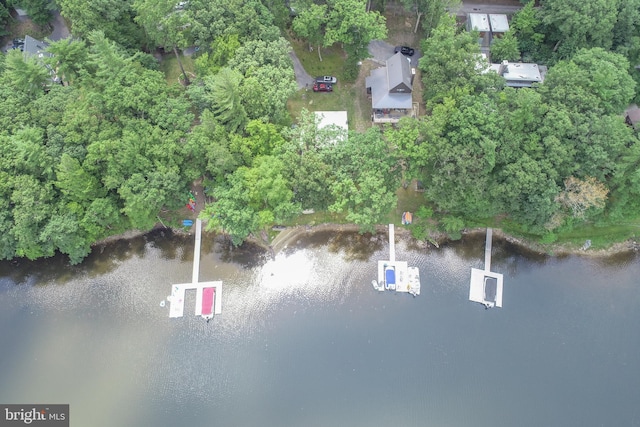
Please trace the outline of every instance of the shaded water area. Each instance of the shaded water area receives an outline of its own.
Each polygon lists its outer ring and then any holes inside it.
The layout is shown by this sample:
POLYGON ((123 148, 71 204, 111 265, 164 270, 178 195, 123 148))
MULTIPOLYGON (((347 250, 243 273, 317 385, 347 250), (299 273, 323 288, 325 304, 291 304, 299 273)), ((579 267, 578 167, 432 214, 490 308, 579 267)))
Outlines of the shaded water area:
POLYGON ((81 266, 69 267, 63 257, 18 265, 0 262, 0 403, 71 403, 71 426, 379 426, 640 426, 640 278, 640 259, 631 253, 601 260, 576 257, 554 258, 523 252, 505 242, 495 241, 491 269, 504 274, 504 308, 488 310, 468 301, 470 268, 483 268, 484 235, 480 235, 436 249, 426 249, 401 241, 396 244, 397 257, 421 268, 422 292, 419 297, 372 290, 377 260, 388 258, 387 235, 323 232, 301 237, 274 258, 251 246, 231 250, 221 237, 204 236, 200 280, 224 280, 223 313, 208 324, 192 315, 195 294, 186 296, 185 317, 173 320, 159 303, 169 295, 171 284, 191 281, 193 239, 157 233, 100 247, 81 266))

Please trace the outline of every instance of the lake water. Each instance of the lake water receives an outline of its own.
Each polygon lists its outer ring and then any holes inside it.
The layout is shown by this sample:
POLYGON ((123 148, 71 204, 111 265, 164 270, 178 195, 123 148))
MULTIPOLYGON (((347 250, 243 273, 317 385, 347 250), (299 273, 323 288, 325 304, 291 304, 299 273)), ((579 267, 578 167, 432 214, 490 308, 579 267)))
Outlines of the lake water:
POLYGON ((471 237, 440 249, 411 247, 401 241, 396 244, 397 257, 421 268, 422 293, 419 297, 372 290, 378 259, 388 258, 386 237, 324 232, 302 238, 272 260, 256 248, 230 249, 221 239, 203 238, 200 280, 223 280, 223 314, 208 323, 191 315, 196 294, 186 296, 185 317, 171 320, 160 302, 169 295, 171 284, 191 281, 193 242, 188 238, 156 234, 99 248, 82 265, 69 268, 63 258, 20 264, 0 263, 0 403, 70 403, 72 426, 439 426, 640 426, 640 259, 632 254, 606 259, 567 257, 561 259, 523 253, 506 243, 494 240, 493 270, 504 274, 504 308, 488 310, 468 301, 470 268, 483 268, 484 236, 471 237))

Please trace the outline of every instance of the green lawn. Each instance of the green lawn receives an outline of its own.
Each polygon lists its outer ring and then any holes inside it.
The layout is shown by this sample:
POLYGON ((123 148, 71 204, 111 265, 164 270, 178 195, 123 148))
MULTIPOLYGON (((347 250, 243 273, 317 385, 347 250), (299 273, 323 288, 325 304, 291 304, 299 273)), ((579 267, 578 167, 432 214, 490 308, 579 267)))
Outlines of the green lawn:
POLYGON ((347 86, 339 83, 334 86, 333 92, 313 92, 311 88, 300 90, 289 99, 287 107, 291 115, 296 119, 301 111, 303 107, 310 111, 339 111, 346 110, 348 116, 349 130, 355 130, 356 110, 354 103, 355 89, 353 86, 347 86))
MULTIPOLYGON (((173 53, 168 53, 164 55, 160 64, 160 69, 165 75, 168 84, 181 83, 182 75, 177 59, 173 53)), ((192 58, 188 56, 180 55, 181 61, 185 70, 190 79, 194 77, 194 63, 192 58)))
POLYGON ((322 61, 320 62, 316 46, 313 51, 309 51, 308 43, 290 38, 289 40, 296 54, 304 68, 312 77, 324 75, 329 75, 336 76, 340 83, 344 83, 344 75, 343 71, 345 58, 344 51, 337 46, 333 46, 328 48, 321 48, 322 61))
POLYGON ((621 242, 631 238, 636 239, 640 232, 640 223, 631 223, 602 226, 598 226, 591 224, 586 224, 575 228, 568 232, 558 234, 558 239, 557 243, 566 243, 578 246, 582 246, 587 239, 591 241, 593 249, 601 249, 606 248, 612 244, 617 242, 621 242))

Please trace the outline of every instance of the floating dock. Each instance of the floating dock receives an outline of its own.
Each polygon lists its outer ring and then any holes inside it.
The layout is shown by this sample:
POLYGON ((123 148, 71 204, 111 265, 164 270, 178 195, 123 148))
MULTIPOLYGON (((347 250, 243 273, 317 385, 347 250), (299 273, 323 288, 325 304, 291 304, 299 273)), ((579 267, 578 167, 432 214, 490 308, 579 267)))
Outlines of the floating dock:
POLYGON ((472 268, 470 284, 469 297, 470 301, 481 303, 487 308, 496 307, 502 307, 503 291, 503 274, 492 272, 490 271, 491 263, 492 239, 492 228, 487 229, 485 244, 485 266, 484 270, 472 268))
POLYGON ((395 257, 394 224, 389 224, 389 247, 390 249, 389 260, 382 260, 378 261, 378 280, 372 282, 374 289, 381 291, 388 290, 409 293, 415 296, 420 294, 420 277, 418 268, 414 267, 409 267, 407 261, 396 261, 395 257))
POLYGON ((189 283, 181 284, 176 284, 172 285, 172 290, 171 295, 167 298, 170 303, 170 309, 169 318, 176 318, 184 316, 184 305, 185 295, 187 290, 196 290, 196 299, 194 315, 206 318, 211 318, 215 314, 222 314, 221 303, 222 281, 214 281, 212 282, 189 283), (207 289, 213 289, 213 312, 211 312, 211 302, 207 310, 207 304, 202 304, 208 297, 203 296, 210 293, 207 289))
POLYGON ((171 290, 171 295, 166 298, 170 302, 169 315, 170 318, 182 317, 184 313, 184 307, 185 295, 187 290, 196 290, 196 300, 194 314, 197 316, 201 316, 207 320, 212 318, 214 314, 221 314, 222 310, 221 305, 222 281, 199 282, 199 273, 202 223, 200 219, 197 219, 192 276, 192 283, 173 284, 171 290))

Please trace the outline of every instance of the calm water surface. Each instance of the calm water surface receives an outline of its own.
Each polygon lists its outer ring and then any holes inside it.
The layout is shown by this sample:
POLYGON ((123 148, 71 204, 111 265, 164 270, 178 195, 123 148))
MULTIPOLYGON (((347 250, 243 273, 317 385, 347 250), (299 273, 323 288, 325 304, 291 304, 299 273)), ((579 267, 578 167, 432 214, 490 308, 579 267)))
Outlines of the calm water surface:
POLYGON ((209 324, 191 315, 196 293, 187 296, 184 319, 168 319, 168 307, 159 307, 173 284, 191 280, 193 241, 179 237, 156 234, 99 248, 82 266, 68 267, 62 257, 18 266, 0 262, 0 403, 71 403, 71 426, 440 426, 640 426, 640 259, 631 254, 608 259, 556 258, 524 254, 508 244, 494 241, 493 270, 505 274, 504 309, 487 310, 468 301, 470 267, 483 268, 484 235, 438 249, 413 248, 399 241, 396 256, 420 267, 423 293, 418 297, 375 292, 370 283, 375 276, 377 260, 387 258, 386 236, 360 236, 356 234, 318 233, 301 239, 273 259, 254 247, 230 250, 220 238, 203 238, 200 280, 224 280, 223 313, 209 324))

